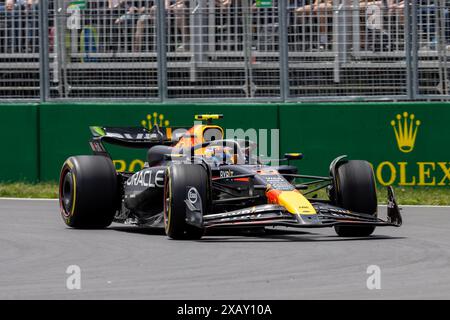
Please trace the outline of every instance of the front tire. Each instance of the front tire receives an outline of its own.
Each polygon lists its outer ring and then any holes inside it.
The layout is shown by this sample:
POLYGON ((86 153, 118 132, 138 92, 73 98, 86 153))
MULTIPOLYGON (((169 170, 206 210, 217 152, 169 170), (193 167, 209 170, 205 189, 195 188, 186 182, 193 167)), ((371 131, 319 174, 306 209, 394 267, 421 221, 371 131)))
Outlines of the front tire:
POLYGON ((112 223, 117 207, 118 199, 117 176, 116 171, 111 159, 103 156, 78 156, 68 158, 63 165, 60 176, 59 193, 60 212, 65 224, 74 228, 105 228, 112 223))
MULTIPOLYGON (((373 169, 367 161, 357 160, 350 160, 342 164, 338 167, 334 178, 335 188, 335 197, 336 205, 345 209, 356 212, 369 214, 377 217, 377 200, 376 187, 373 169)), ((335 230, 338 235, 344 237, 364 237, 369 236, 375 231, 375 226, 344 226, 335 226, 335 230)))
POLYGON ((210 187, 209 186, 209 179, 206 169, 200 165, 192 164, 183 164, 179 165, 173 165, 167 168, 165 177, 164 198, 164 222, 166 235, 171 238, 177 240, 196 240, 201 238, 204 233, 204 229, 191 225, 186 222, 186 212, 187 210, 185 201, 187 197, 187 188, 192 187, 197 190, 202 206, 202 212, 205 213, 208 207, 210 187))

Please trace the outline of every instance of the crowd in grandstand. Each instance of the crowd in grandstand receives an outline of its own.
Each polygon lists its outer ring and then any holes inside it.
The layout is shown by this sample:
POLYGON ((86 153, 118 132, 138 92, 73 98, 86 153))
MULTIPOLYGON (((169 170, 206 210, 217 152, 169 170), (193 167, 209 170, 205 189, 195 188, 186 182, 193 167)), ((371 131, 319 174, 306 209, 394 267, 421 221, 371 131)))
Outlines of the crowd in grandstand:
MULTIPOLYGON (((131 51, 136 52, 142 52, 142 44, 147 32, 147 27, 156 23, 156 8, 154 0, 87 0, 87 7, 82 12, 84 25, 95 25, 100 30, 113 30, 108 34, 110 50, 115 50, 114 46, 118 41, 118 31, 125 26, 133 39, 131 51)), ((36 52, 38 36, 38 20, 39 0, 1 0, 0 5, 0 53, 18 52, 23 53, 36 52)), ((330 49, 332 32, 331 27, 335 0, 288 0, 289 19, 297 24, 302 17, 309 17, 317 30, 315 36, 320 49, 330 49)), ((450 13, 447 7, 442 11, 443 23, 438 23, 437 1, 430 0, 418 1, 418 21, 420 31, 428 37, 426 42, 430 49, 435 49, 437 41, 437 31, 440 26, 445 28, 445 39, 450 43, 450 13)), ((171 20, 173 29, 179 39, 176 50, 183 51, 187 49, 190 29, 189 24, 192 8, 189 0, 164 0, 166 11, 171 20)), ((390 16, 395 16, 400 23, 404 23, 404 9, 405 1, 395 0, 359 0, 359 8, 350 8, 358 11, 362 18, 362 34, 370 28, 367 22, 368 7, 377 6, 385 19, 390 16)), ((277 15, 276 9, 266 8, 258 8, 255 0, 214 0, 216 15, 220 17, 242 15, 242 9, 246 4, 250 5, 248 12, 258 18, 263 13, 265 17, 277 15)), ((54 0, 48 0, 51 9, 54 5, 54 0)), ((273 8, 277 7, 277 0, 273 0, 273 8)), ((69 5, 70 1, 64 1, 65 5, 69 5)), ((219 25, 224 20, 219 20, 219 25)), ((382 24, 387 23, 383 19, 382 24)), ((382 25, 378 28, 384 29, 382 25)))
POLYGON ((19 52, 26 53, 31 53, 37 51, 38 25, 38 16, 39 0, 6 0, 1 2, 0 3, 0 52, 3 53, 19 52))

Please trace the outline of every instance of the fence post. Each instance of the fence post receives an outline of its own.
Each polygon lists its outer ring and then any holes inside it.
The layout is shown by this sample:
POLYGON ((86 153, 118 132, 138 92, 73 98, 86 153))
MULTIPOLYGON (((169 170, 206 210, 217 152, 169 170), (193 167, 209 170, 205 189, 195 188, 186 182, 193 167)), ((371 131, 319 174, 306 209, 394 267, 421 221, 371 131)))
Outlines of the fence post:
POLYGON ((411 73, 412 77, 411 84, 412 95, 411 99, 417 99, 419 92, 419 85, 418 80, 419 76, 418 55, 419 48, 418 39, 418 31, 417 26, 418 22, 417 16, 418 18, 417 5, 418 1, 413 0, 411 3, 411 37, 412 35, 411 44, 411 55, 412 53, 411 66, 412 71, 411 73))
POLYGON ((438 42, 437 46, 438 52, 439 63, 440 85, 440 90, 442 95, 448 96, 448 90, 449 92, 448 83, 447 63, 446 40, 446 19, 444 10, 446 9, 444 0, 440 0, 437 5, 436 12, 437 28, 438 32, 437 36, 438 42))
POLYGON ((412 66, 412 61, 411 48, 412 50, 411 41, 411 29, 410 4, 410 0, 406 0, 404 5, 405 29, 405 42, 406 76, 406 87, 408 99, 411 100, 413 99, 412 80, 412 75, 413 71, 412 66))
POLYGON ((48 0, 40 0, 39 9, 39 38, 40 48, 39 52, 40 56, 40 101, 43 102, 47 101, 49 96, 49 53, 48 30, 48 17, 47 13, 48 9, 48 0))
POLYGON ((190 17, 189 21, 190 27, 190 50, 192 53, 191 57, 190 70, 190 81, 193 82, 197 81, 198 64, 203 62, 207 60, 206 56, 207 48, 208 44, 207 43, 208 39, 207 34, 208 17, 205 10, 207 2, 206 0, 196 0, 191 2, 194 7, 190 11, 190 17))
POLYGON ((165 0, 158 0, 157 5, 157 26, 156 30, 157 36, 157 48, 158 88, 158 92, 161 102, 165 102, 168 98, 167 89, 167 60, 166 56, 167 52, 166 29, 166 19, 165 0))
POLYGON ((281 99, 284 103, 289 97, 289 59, 288 36, 288 27, 287 20, 288 22, 287 7, 287 1, 283 0, 278 0, 279 22, 279 48, 280 78, 280 91, 281 99))
POLYGON ((245 72, 245 88, 246 98, 252 98, 253 96, 252 87, 253 89, 253 71, 251 58, 252 52, 253 33, 252 32, 252 23, 251 8, 252 2, 249 0, 243 0, 242 4, 243 26, 243 41, 245 72))

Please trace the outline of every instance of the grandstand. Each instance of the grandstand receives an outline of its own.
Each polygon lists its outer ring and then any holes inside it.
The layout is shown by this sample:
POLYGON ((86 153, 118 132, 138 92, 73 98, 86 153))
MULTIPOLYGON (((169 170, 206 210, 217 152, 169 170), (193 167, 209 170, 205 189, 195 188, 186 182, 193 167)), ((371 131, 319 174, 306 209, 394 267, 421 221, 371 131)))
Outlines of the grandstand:
POLYGON ((449 99, 448 60, 450 52, 450 1, 439 0, 413 1, 387 0, 286 0, 280 3, 276 0, 132 0, 3 0, 0 4, 0 98, 15 100, 101 99, 194 100, 304 101, 309 100, 392 100, 449 99))

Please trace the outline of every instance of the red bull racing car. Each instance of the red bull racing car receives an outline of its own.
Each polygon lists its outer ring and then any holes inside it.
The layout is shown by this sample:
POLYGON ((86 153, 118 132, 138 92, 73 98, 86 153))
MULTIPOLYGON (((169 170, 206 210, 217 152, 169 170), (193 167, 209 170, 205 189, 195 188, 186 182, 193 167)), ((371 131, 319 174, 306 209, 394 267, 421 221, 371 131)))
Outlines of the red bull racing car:
POLYGON ((392 187, 388 187, 388 208, 387 221, 377 217, 377 197, 373 169, 367 161, 349 159, 345 156, 338 157, 330 165, 328 177, 298 174, 296 166, 290 165, 290 161, 302 159, 302 154, 296 153, 287 154, 280 161, 287 164, 273 166, 265 165, 256 152, 257 144, 247 139, 224 139, 224 129, 212 123, 216 119, 220 119, 222 115, 197 115, 196 119, 201 121, 190 128, 161 128, 156 125, 150 130, 143 128, 91 127, 93 137, 90 142, 94 155, 69 157, 63 164, 60 177, 59 198, 61 215, 67 225, 74 228, 105 228, 113 222, 155 227, 164 227, 166 234, 173 239, 200 239, 209 228, 255 228, 279 226, 298 228, 314 228, 333 227, 339 236, 354 236, 363 237, 371 235, 377 226, 401 226, 402 220, 392 187), (138 172, 117 172, 109 154, 104 143, 134 148, 148 149, 145 166, 138 172), (307 198, 321 189, 326 189, 327 199, 307 198))

